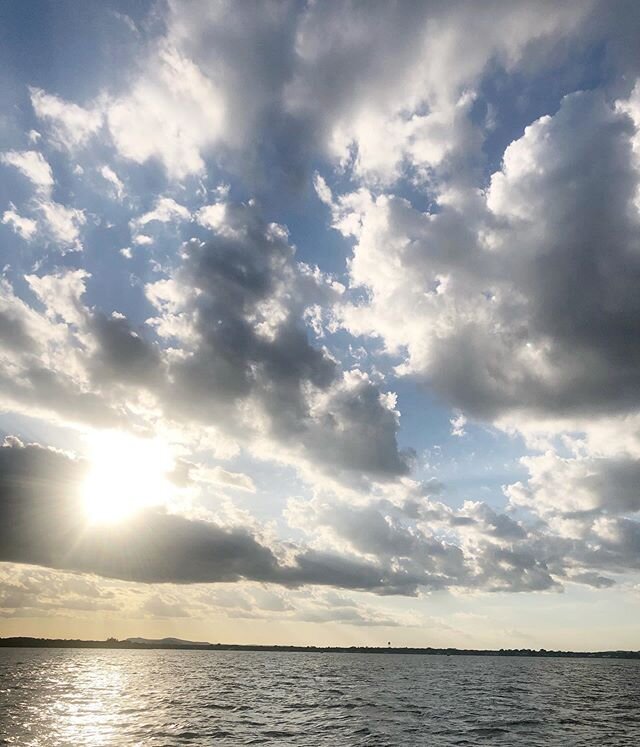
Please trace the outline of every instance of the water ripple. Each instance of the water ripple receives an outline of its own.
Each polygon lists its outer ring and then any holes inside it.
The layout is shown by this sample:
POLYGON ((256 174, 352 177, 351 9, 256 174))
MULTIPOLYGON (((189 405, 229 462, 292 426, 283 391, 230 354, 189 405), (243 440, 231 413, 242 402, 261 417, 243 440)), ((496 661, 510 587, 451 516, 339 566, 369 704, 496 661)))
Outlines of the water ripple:
POLYGON ((143 745, 148 746, 253 744, 340 747, 353 745, 391 747, 419 746, 525 745, 529 747, 640 746, 640 662, 619 660, 580 660, 259 652, 0 649, 0 744, 40 747, 143 745))

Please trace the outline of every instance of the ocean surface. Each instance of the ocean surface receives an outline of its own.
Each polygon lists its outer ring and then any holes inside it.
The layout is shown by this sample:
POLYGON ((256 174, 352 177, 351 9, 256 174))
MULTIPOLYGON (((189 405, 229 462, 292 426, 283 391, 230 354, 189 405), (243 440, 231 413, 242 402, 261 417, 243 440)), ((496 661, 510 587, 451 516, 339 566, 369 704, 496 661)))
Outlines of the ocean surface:
POLYGON ((0 745, 83 746, 95 745, 308 745, 314 747, 360 745, 506 745, 579 747, 583 745, 640 745, 640 661, 305 653, 92 650, 86 649, 0 649, 0 745))

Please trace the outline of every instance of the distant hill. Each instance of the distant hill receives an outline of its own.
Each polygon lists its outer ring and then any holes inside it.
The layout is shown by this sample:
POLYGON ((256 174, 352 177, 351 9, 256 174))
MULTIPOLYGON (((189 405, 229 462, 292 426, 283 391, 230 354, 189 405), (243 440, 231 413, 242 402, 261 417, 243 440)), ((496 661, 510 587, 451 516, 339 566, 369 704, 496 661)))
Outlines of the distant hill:
POLYGON ((149 639, 141 637, 130 637, 125 640, 129 642, 149 646, 183 646, 187 647, 200 646, 207 646, 212 645, 208 642, 192 641, 170 637, 159 639, 149 639))

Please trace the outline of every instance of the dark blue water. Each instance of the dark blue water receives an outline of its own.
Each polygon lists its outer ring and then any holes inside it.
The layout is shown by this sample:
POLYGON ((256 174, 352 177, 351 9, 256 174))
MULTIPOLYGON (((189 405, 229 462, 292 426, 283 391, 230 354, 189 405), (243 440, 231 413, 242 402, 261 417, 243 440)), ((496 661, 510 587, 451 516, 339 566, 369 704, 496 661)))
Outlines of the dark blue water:
POLYGON ((127 745, 336 745, 506 745, 578 747, 582 745, 640 745, 640 661, 334 654, 235 652, 0 649, 0 744, 44 746, 127 745))

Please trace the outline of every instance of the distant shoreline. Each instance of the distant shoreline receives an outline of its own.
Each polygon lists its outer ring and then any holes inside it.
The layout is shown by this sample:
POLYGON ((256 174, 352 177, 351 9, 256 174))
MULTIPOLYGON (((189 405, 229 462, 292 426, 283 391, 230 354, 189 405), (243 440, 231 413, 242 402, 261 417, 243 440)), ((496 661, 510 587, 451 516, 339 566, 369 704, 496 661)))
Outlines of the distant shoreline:
POLYGON ((25 637, 0 638, 0 648, 72 648, 126 650, 183 650, 214 651, 242 651, 296 653, 336 653, 432 655, 555 658, 640 659, 640 651, 626 651, 620 650, 589 652, 563 651, 539 649, 503 649, 497 650, 420 647, 316 646, 238 644, 219 643, 215 644, 204 644, 148 642, 109 639, 104 641, 72 639, 49 639, 25 637))

